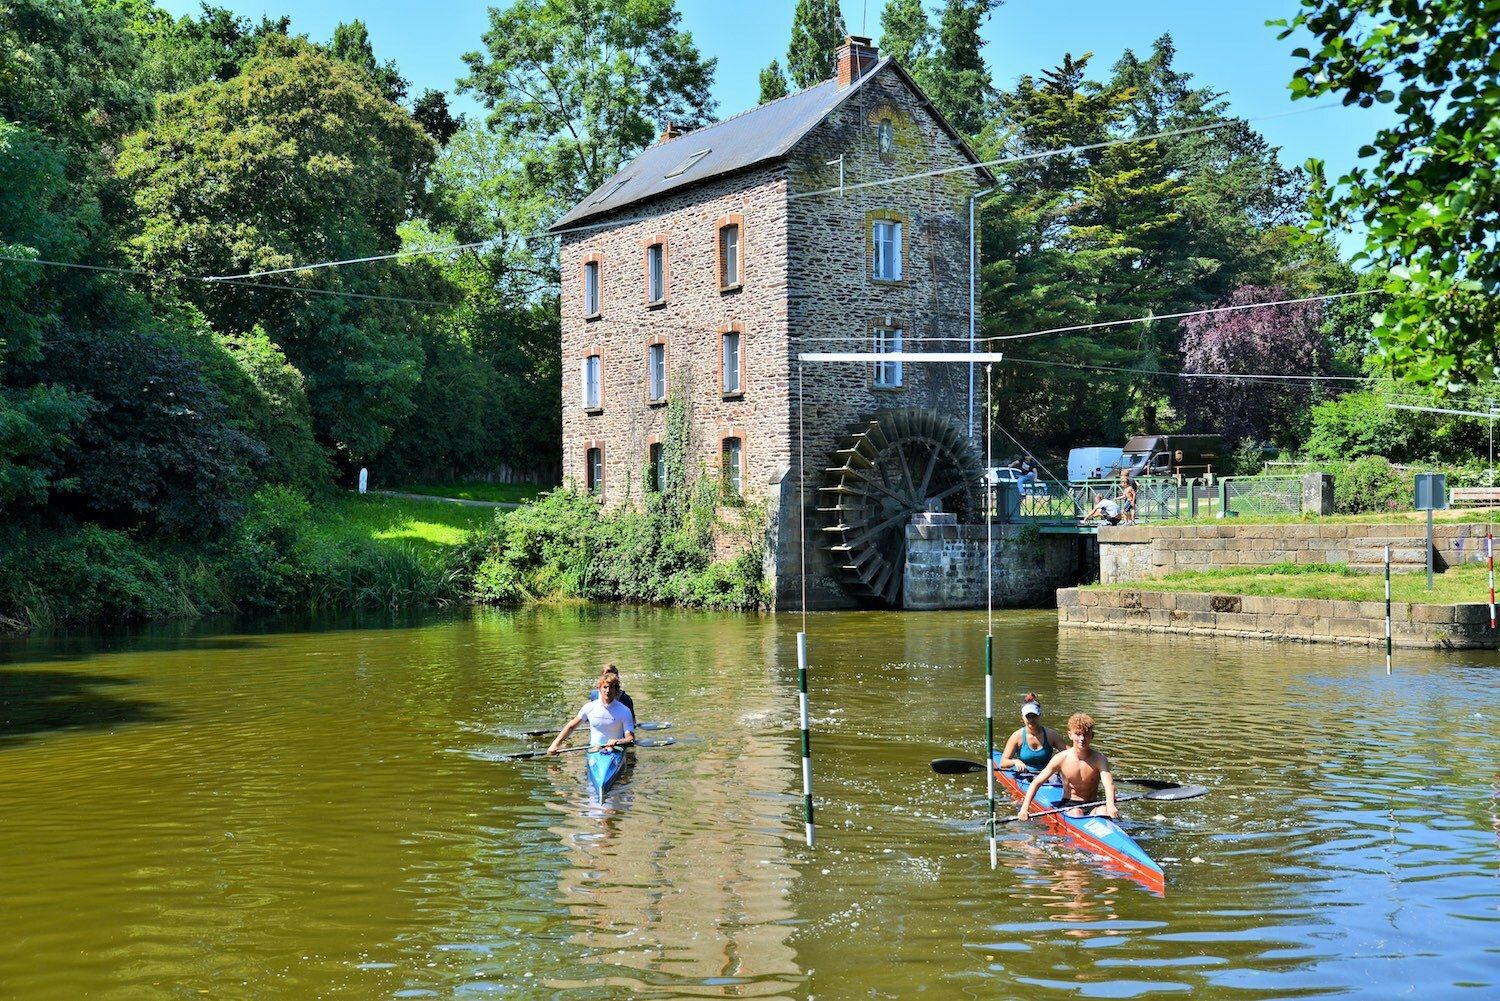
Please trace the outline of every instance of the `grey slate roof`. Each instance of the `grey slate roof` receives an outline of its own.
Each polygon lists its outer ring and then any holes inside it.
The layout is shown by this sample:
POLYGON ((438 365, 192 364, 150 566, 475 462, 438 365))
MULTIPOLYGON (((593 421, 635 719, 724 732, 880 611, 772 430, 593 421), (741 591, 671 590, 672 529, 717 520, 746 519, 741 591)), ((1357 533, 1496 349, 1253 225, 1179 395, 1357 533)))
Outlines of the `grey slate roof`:
MULTIPOLYGON (((554 233, 637 202, 728 173, 782 157, 844 101, 889 65, 919 96, 921 91, 903 69, 888 57, 883 57, 852 85, 840 88, 834 78, 671 140, 647 148, 555 223, 549 231, 554 233), (695 160, 694 155, 706 149, 706 153, 695 160)), ((973 162, 979 162, 959 133, 953 129, 929 103, 929 109, 973 162)), ((986 169, 979 167, 980 175, 994 180, 986 169)))

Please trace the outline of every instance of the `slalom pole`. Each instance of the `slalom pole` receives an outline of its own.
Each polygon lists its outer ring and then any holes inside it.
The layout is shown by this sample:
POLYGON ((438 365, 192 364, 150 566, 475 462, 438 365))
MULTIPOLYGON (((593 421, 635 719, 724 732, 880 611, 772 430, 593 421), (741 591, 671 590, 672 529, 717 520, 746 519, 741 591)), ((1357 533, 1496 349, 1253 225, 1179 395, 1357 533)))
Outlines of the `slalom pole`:
POLYGON ((1391 590, 1391 545, 1386 545, 1384 549, 1384 581, 1385 615, 1386 665, 1388 675, 1392 674, 1392 635, 1391 590))
POLYGON ((804 813, 806 842, 809 848, 814 845, 814 811, 812 793, 812 772, 811 765, 808 702, 806 632, 797 633, 797 643, 799 678, 799 695, 804 813))
POLYGON ((987 828, 989 852, 992 870, 998 867, 996 831, 996 800, 993 750, 994 746, 993 703, 993 555, 992 531, 994 514, 993 505, 995 486, 991 479, 993 437, 990 431, 992 416, 991 406, 992 364, 985 364, 986 390, 986 555, 987 633, 985 641, 986 766, 988 799, 988 819, 987 828))
POLYGON ((1495 577, 1493 551, 1493 533, 1486 533, 1486 545, 1488 565, 1489 599, 1489 609, 1490 625, 1492 630, 1496 629, 1495 577))

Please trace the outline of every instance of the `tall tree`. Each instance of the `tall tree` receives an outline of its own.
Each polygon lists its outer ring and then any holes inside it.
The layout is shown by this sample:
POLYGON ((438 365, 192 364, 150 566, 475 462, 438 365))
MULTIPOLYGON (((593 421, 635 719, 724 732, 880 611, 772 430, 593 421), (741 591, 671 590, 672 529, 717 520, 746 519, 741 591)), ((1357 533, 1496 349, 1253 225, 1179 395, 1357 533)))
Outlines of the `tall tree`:
POLYGON ((830 78, 834 72, 837 49, 848 34, 837 0, 798 0, 795 10, 788 55, 787 71, 794 86, 799 89, 805 89, 830 78))
POLYGON ((328 49, 332 56, 362 69, 372 78, 388 100, 397 103, 405 98, 409 85, 396 68, 393 60, 380 65, 375 57, 366 26, 363 21, 356 19, 347 23, 341 22, 336 27, 328 49))
MULTIPOLYGON (((1322 372, 1327 361, 1321 329, 1321 309, 1318 303, 1299 303, 1257 309, 1199 315, 1183 320, 1182 360, 1186 371, 1230 375, 1314 375, 1322 372)), ((1189 380, 1186 397, 1198 427, 1219 431, 1231 445, 1247 438, 1258 442, 1273 441, 1287 448, 1301 443, 1311 391, 1306 382, 1284 381, 1278 383, 1226 380, 1189 380)), ((1291 296, 1286 288, 1246 286, 1236 289, 1223 305, 1236 306, 1285 300, 1291 296)))
POLYGON ((284 16, 274 20, 264 16, 257 24, 225 8, 203 3, 199 15, 174 18, 156 5, 155 0, 91 0, 95 7, 113 6, 123 13, 143 50, 140 83, 153 92, 176 92, 209 81, 226 81, 239 73, 244 64, 253 56, 261 37, 270 34, 289 35, 290 19, 284 16))
POLYGON ((476 92, 490 112, 487 125, 505 140, 507 169, 520 175, 525 185, 550 200, 554 214, 578 202, 654 139, 661 124, 668 122, 691 129, 710 120, 715 105, 710 94, 715 60, 702 58, 688 33, 679 28, 680 17, 671 0, 520 0, 505 10, 490 8, 490 27, 483 37, 488 52, 464 55, 470 74, 459 82, 462 90, 476 92))
POLYGON ((412 117, 422 127, 438 146, 446 146, 453 136, 463 128, 465 115, 454 117, 449 108, 446 93, 435 89, 427 89, 414 103, 412 109, 412 117))
POLYGON ((945 0, 938 23, 938 42, 927 78, 929 96, 951 124, 967 135, 976 136, 988 121, 997 95, 981 52, 983 43, 978 30, 992 8, 999 5, 999 0, 945 0))
POLYGON ((887 0, 880 19, 882 33, 879 46, 883 54, 894 58, 920 81, 925 73, 933 42, 933 28, 921 0, 887 0))
MULTIPOLYGON (((165 274, 230 275, 383 253, 400 245, 398 226, 425 204, 427 173, 435 153, 432 143, 405 111, 386 100, 366 73, 301 40, 270 37, 238 77, 162 98, 155 123, 128 141, 119 160, 119 174, 133 187, 140 228, 129 248, 141 265, 165 274)), ((427 266, 415 260, 407 264, 375 263, 268 280, 354 296, 297 294, 230 284, 181 283, 180 291, 221 334, 246 333, 259 323, 307 379, 307 394, 322 442, 351 463, 383 446, 393 424, 408 412, 422 363, 413 330, 421 323, 416 305, 377 298, 433 299, 445 294, 427 266)))
POLYGON ((785 96, 789 93, 789 87, 787 81, 778 61, 773 59, 771 63, 760 72, 759 79, 760 90, 758 104, 764 104, 785 96))
POLYGON ((1398 119, 1360 150, 1362 162, 1332 186, 1323 181, 1321 163, 1311 162, 1320 190, 1312 206, 1319 225, 1333 230, 1359 224, 1366 232, 1364 256, 1390 275, 1390 304, 1374 318, 1382 364, 1402 379, 1454 389, 1465 383, 1500 378, 1500 247, 1494 236, 1500 208, 1500 89, 1495 83, 1500 60, 1500 6, 1490 0, 1434 0, 1424 3, 1392 3, 1387 0, 1301 0, 1302 11, 1284 28, 1282 39, 1307 30, 1316 45, 1293 50, 1305 62, 1290 82, 1294 99, 1341 93, 1345 105, 1395 104, 1398 119))

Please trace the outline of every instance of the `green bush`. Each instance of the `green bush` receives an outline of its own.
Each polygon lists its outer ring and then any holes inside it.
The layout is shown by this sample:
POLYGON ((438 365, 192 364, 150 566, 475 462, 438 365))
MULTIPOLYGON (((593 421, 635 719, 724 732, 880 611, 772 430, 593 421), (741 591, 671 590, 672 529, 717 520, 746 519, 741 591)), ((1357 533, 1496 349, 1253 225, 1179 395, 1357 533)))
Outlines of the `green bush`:
POLYGON ((1346 465, 1335 473, 1334 486, 1335 510, 1340 513, 1365 513, 1382 512, 1403 507, 1407 499, 1409 485, 1384 456, 1366 456, 1346 465))
POLYGON ((183 588, 191 577, 153 557, 126 533, 89 525, 52 537, 7 559, 0 572, 0 615, 22 627, 41 626, 111 625, 139 619, 162 617, 196 611, 195 594, 183 588))

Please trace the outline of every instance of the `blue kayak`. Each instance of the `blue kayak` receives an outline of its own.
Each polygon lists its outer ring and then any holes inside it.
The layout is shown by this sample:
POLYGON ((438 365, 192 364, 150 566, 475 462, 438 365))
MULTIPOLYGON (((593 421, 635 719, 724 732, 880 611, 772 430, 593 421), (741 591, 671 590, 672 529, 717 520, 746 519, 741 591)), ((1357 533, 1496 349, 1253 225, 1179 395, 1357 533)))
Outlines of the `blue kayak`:
POLYGON ((586 753, 586 764, 589 780, 596 792, 598 802, 602 802, 610 787, 618 777, 625 763, 626 753, 623 749, 616 748, 611 750, 591 750, 586 753))
MULTIPOLYGON (((1134 878, 1154 893, 1165 894, 1164 871, 1117 822, 1107 817, 1099 816, 1074 817, 1063 814, 1053 814, 1039 818, 1052 830, 1134 878)), ((1032 779, 997 767, 1002 754, 996 751, 992 762, 996 780, 1008 790, 1018 803, 1023 799, 1032 779)), ((1061 783, 1052 781, 1041 787, 1033 799, 1033 812, 1055 808, 1062 800, 1061 783)))

